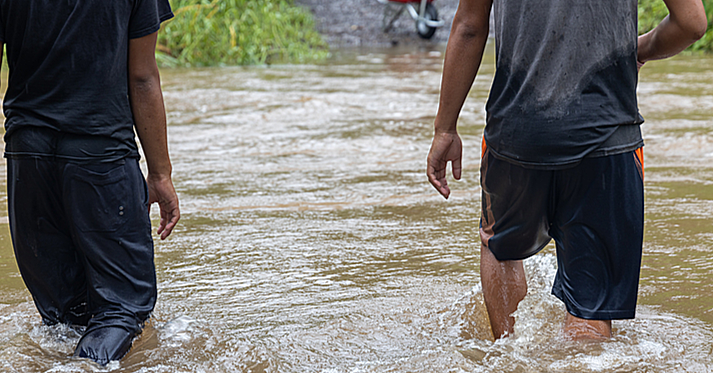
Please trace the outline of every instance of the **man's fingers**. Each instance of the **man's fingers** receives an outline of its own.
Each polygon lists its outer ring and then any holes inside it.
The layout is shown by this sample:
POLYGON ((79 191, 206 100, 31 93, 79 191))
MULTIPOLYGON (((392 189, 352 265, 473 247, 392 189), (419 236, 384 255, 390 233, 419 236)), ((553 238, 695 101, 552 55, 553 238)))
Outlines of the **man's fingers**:
POLYGON ((439 193, 447 200, 450 194, 450 190, 448 186, 444 183, 445 184, 438 188, 436 188, 439 193))
POLYGON ((429 181, 435 188, 439 188, 441 185, 441 183, 439 179, 434 173, 428 172, 427 175, 429 181))
POLYGON ((434 166, 428 165, 427 170, 427 175, 428 179, 431 184, 443 197, 447 199, 450 193, 450 190, 447 184, 446 173, 446 166, 445 162, 442 166, 437 169, 434 166))
POLYGON ((162 234, 166 227, 166 223, 167 221, 165 217, 161 216, 158 229, 157 228, 157 233, 160 234, 162 234))
POLYGON ((440 185, 440 179, 444 178, 445 174, 445 170, 441 167, 438 167, 438 170, 429 160, 427 167, 427 176, 429 181, 434 187, 438 188, 440 185))
POLYGON ((429 181, 436 190, 443 196, 447 199, 450 193, 449 187, 448 187, 446 177, 437 178, 435 174, 428 173, 428 177, 429 181))
POLYGON ((461 179, 461 162, 462 144, 458 135, 454 133, 446 134, 439 134, 435 134, 427 160, 427 174, 430 182, 439 193, 447 199, 450 194, 450 190, 447 184, 447 174, 448 162, 451 162, 453 177, 457 180, 461 179))
POLYGON ((439 193, 447 199, 450 192, 446 179, 432 179, 429 175, 429 180, 432 185, 439 193))
POLYGON ((159 228, 157 232, 161 235, 161 239, 163 240, 169 236, 176 225, 180 218, 180 213, 176 208, 172 211, 166 213, 166 216, 162 216, 159 228))
POLYGON ((172 183, 170 179, 155 179, 148 177, 147 181, 149 188, 149 214, 152 203, 158 203, 160 218, 159 224, 157 230, 161 240, 167 238, 171 233, 180 218, 179 202, 172 183))
POLYGON ((461 178, 461 170, 462 172, 461 159, 459 158, 451 162, 452 164, 452 171, 453 175, 456 180, 460 180, 461 178))
POLYGON ((163 229, 160 234, 160 239, 163 240, 164 240, 170 235, 174 225, 170 225, 172 224, 170 223, 163 225, 163 229))

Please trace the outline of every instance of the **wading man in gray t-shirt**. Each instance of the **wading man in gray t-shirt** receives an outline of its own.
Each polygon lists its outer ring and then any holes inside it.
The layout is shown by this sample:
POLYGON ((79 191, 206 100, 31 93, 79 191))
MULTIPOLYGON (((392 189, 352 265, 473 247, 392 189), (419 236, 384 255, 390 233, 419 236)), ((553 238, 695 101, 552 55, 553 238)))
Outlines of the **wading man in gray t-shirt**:
POLYGON ((552 291, 567 308, 564 331, 566 337, 597 339, 611 337, 611 319, 634 318, 643 240, 643 142, 639 127, 643 120, 637 110, 636 89, 638 70, 646 61, 665 58, 677 54, 702 36, 708 26, 701 0, 664 0, 670 13, 654 30, 637 38, 637 1, 551 0, 461 0, 454 20, 445 58, 440 101, 427 168, 428 181, 447 199, 450 193, 446 180, 446 165, 451 162, 454 179, 460 179, 462 146, 457 130, 457 118, 478 70, 489 33, 490 10, 494 9, 496 53, 496 71, 486 108, 487 121, 484 133, 481 166, 482 206, 480 225, 482 287, 493 333, 496 339, 513 332, 513 313, 528 291, 522 261, 538 252, 554 239, 556 244, 558 269, 552 291))

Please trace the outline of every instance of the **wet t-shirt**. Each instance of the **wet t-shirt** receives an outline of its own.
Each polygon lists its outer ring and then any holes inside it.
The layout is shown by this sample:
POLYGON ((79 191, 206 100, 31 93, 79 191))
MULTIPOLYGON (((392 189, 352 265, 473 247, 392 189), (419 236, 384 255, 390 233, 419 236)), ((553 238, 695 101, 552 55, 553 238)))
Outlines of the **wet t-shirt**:
POLYGON ((128 82, 127 61, 129 39, 143 37, 159 30, 161 22, 173 17, 168 0, 0 0, 0 38, 5 44, 9 70, 8 88, 4 100, 6 157, 33 156, 54 156, 78 161, 96 159, 115 159, 129 156, 138 157, 137 145, 134 139, 134 122, 128 96, 128 82))
POLYGON ((526 167, 555 169, 577 164, 583 157, 611 155, 633 150, 643 145, 639 126, 643 121, 638 112, 636 93, 637 75, 637 0, 494 0, 496 52, 496 71, 487 105, 486 144, 496 156, 526 167))

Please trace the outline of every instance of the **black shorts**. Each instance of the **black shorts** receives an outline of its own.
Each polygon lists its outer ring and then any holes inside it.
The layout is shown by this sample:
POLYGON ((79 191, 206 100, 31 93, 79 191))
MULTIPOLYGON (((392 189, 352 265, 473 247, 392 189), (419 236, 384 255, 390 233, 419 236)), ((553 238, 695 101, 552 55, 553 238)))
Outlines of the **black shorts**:
POLYGON ((635 313, 643 238, 643 151, 640 147, 637 151, 602 157, 586 158, 577 166, 560 170, 544 170, 524 168, 497 158, 486 148, 481 163, 482 209, 480 228, 481 242, 500 260, 521 260, 536 254, 554 238, 556 245, 558 267, 552 293, 564 302, 569 313, 580 318, 605 320, 633 318, 635 313))

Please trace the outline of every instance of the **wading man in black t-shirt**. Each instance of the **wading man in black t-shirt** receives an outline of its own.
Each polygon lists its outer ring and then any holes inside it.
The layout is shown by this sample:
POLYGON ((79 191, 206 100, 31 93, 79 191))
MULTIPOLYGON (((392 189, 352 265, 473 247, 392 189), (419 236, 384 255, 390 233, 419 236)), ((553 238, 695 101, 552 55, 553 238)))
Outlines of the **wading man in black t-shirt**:
POLYGON ((149 206, 158 201, 161 219, 158 232, 164 240, 172 231, 180 217, 178 199, 171 180, 171 164, 167 148, 165 112, 154 52, 160 23, 173 16, 167 0, 64 0, 0 0, 0 59, 5 44, 9 69, 8 87, 4 98, 5 132, 10 227, 18 267, 44 322, 49 325, 60 323, 87 327, 75 351, 75 356, 93 359, 101 364, 122 358, 153 309, 157 296, 149 206), (139 167, 139 152, 133 136, 136 130, 147 162, 148 174, 145 180, 139 167))
POLYGON ((681 51, 704 34, 708 23, 700 0, 664 0, 671 14, 652 31, 637 38, 637 0, 461 0, 454 20, 445 58, 440 100, 427 169, 428 180, 446 199, 451 193, 446 181, 446 164, 451 161, 454 178, 460 180, 462 147, 456 124, 460 110, 477 73, 489 32, 489 17, 492 5, 495 20, 496 70, 488 101, 481 162, 482 207, 480 224, 481 256, 480 268, 483 293, 494 336, 498 338, 513 332, 513 313, 528 291, 522 260, 539 252, 553 238, 556 243, 558 267, 552 293, 564 302, 567 312, 564 329, 565 336, 576 339, 611 337, 611 319, 634 318, 643 240, 643 143, 639 126, 643 121, 638 112, 636 93, 638 70, 645 61, 669 57, 681 51))

